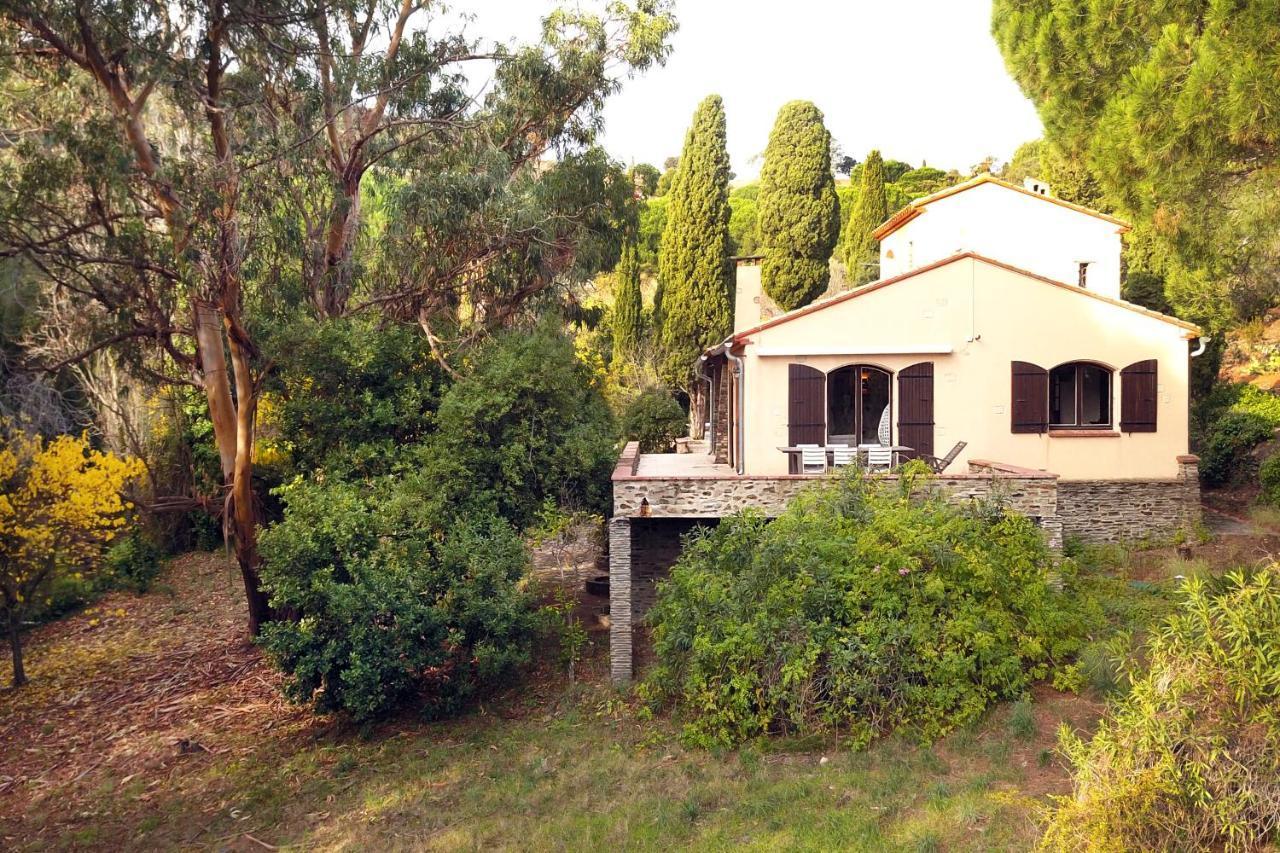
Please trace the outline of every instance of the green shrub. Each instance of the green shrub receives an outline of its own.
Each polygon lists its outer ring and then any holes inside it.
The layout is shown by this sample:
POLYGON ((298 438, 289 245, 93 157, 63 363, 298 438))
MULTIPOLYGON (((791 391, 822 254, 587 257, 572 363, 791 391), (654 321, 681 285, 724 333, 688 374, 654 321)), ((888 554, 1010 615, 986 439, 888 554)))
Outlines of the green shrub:
POLYGON ((287 692, 296 701, 311 702, 322 711, 343 710, 357 720, 370 720, 402 708, 418 708, 431 717, 456 713, 487 690, 503 684, 528 658, 537 623, 533 601, 522 583, 529 563, 524 544, 508 523, 495 519, 443 523, 425 512, 426 502, 416 482, 386 479, 367 486, 338 482, 320 485, 297 482, 281 490, 286 503, 285 518, 262 533, 263 580, 273 605, 298 617, 265 625, 259 642, 288 677, 287 692))
POLYGON ((1019 696, 1079 650, 1084 622, 1068 560, 1055 576, 1064 590, 1049 582, 1054 560, 1034 523, 991 504, 958 505, 935 493, 922 469, 912 466, 898 490, 853 474, 802 493, 776 521, 751 513, 727 518, 715 529, 692 535, 651 611, 657 664, 644 690, 656 699, 676 701, 691 716, 684 732, 691 741, 705 745, 728 744, 771 733, 842 732, 860 746, 877 733, 905 727, 927 742, 978 716, 994 701, 1019 696))
POLYGON ((1230 410, 1213 425, 1201 453, 1200 474, 1202 482, 1208 486, 1218 486, 1243 482, 1252 474, 1252 458, 1249 453, 1254 447, 1272 437, 1275 425, 1264 416, 1254 412, 1230 410))
POLYGON ((1244 482, 1254 474, 1250 452, 1257 444, 1272 438, 1275 428, 1280 428, 1280 396, 1247 384, 1220 383, 1193 405, 1191 420, 1192 444, 1201 456, 1201 478, 1204 485, 1215 486, 1244 482))
POLYGON ((1259 471, 1260 484, 1262 489, 1259 500, 1263 503, 1273 506, 1280 506, 1280 453, 1269 456, 1260 466, 1259 471))
POLYGON ((273 347, 282 357, 270 389, 280 396, 279 431, 287 439, 290 461, 299 474, 322 469, 332 476, 375 476, 391 471, 407 448, 423 441, 435 431, 435 416, 448 378, 434 356, 426 336, 417 326, 380 322, 358 317, 320 323, 300 322, 284 327, 273 347))
POLYGON ((1253 574, 1235 573, 1218 585, 1190 577, 1181 607, 1148 642, 1149 670, 1134 677, 1129 692, 1115 704, 1090 740, 1084 742, 1064 727, 1061 736, 1063 748, 1074 767, 1074 793, 1059 800, 1048 824, 1042 846, 1056 850, 1153 850, 1256 849, 1275 842, 1280 815, 1280 568, 1274 565, 1253 574))
POLYGON ((422 492, 432 500, 438 517, 496 514, 522 529, 534 521, 547 497, 563 506, 603 513, 611 504, 610 476, 618 453, 615 425, 599 386, 602 382, 576 355, 572 340, 546 322, 533 329, 515 329, 504 333, 469 356, 470 368, 447 389, 436 414, 437 432, 419 448, 411 469, 431 486, 422 492))
POLYGON ((1026 698, 1014 703, 1011 709, 1008 724, 1009 733, 1014 737, 1021 740, 1029 740, 1035 736, 1037 731, 1034 708, 1032 702, 1026 698))
POLYGON ((161 549, 142 533, 134 531, 116 540, 110 547, 105 556, 105 569, 112 585, 145 593, 161 571, 163 556, 161 549))
POLYGON ((629 402, 621 417, 621 429, 624 440, 639 440, 641 453, 661 453, 673 450, 675 439, 686 433, 687 417, 679 403, 664 390, 650 390, 642 393, 629 402))

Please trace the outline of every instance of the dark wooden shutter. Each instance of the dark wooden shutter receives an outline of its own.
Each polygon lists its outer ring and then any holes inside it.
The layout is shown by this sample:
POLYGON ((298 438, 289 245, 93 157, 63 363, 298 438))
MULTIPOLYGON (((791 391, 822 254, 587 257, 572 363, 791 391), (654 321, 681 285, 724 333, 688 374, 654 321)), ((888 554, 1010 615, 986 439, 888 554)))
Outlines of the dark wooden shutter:
POLYGON ((898 373, 898 432, 897 443, 912 448, 912 452, 902 454, 904 458, 912 458, 921 454, 934 455, 934 365, 931 361, 910 365, 898 373))
POLYGON ((1048 427, 1048 371, 1032 363, 1012 361, 1011 430, 1014 433, 1045 433, 1048 427))
POLYGON ((800 444, 826 444, 825 373, 803 364, 789 364, 789 406, 788 443, 793 446, 800 444))
POLYGON ((1121 408, 1120 429, 1124 432, 1155 432, 1157 428, 1157 360, 1144 360, 1130 365, 1121 371, 1121 408))

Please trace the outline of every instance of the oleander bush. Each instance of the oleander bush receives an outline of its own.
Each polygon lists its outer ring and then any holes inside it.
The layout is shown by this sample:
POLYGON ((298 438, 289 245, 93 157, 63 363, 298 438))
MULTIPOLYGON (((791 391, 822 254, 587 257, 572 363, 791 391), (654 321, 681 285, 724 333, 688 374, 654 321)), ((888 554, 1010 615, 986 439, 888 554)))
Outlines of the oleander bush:
POLYGON ((1068 560, 1058 567, 1039 530, 1030 520, 989 502, 959 505, 936 494, 922 466, 912 465, 897 486, 853 473, 800 495, 774 522, 752 512, 725 519, 718 527, 693 534, 651 612, 657 663, 643 690, 655 701, 675 703, 688 717, 684 734, 700 745, 730 744, 769 734, 841 733, 858 747, 878 734, 903 728, 926 743, 979 716, 991 703, 1019 695, 1069 662, 1080 648, 1087 620, 1068 560))
POLYGON ((1148 641, 1146 671, 1132 675, 1129 692, 1116 701, 1092 738, 1084 740, 1064 728, 1061 734, 1063 748, 1074 767, 1074 792, 1059 800, 1042 839, 1044 849, 1117 851, 1154 850, 1259 849, 1276 842, 1280 818, 1280 567, 1273 565, 1253 573, 1235 572, 1222 579, 1188 578, 1180 607, 1148 641))

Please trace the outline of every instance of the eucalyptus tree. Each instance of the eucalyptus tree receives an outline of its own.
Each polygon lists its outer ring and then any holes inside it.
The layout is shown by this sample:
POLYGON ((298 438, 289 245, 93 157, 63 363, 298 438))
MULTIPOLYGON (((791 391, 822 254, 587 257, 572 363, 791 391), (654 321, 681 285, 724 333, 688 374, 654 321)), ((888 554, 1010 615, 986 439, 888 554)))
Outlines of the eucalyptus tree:
POLYGON ((624 179, 621 168, 593 147, 603 102, 628 76, 665 60, 674 23, 666 0, 611 1, 602 13, 553 11, 536 43, 483 49, 429 0, 318 0, 304 5, 272 0, 51 0, 35 3, 8 0, 0 6, 0 55, 6 146, 0 154, 0 257, 23 257, 51 284, 100 309, 96 334, 71 361, 113 346, 128 348, 144 376, 198 387, 207 402, 225 487, 217 497, 245 582, 251 632, 272 615, 258 580, 257 528, 260 510, 252 482, 257 402, 273 363, 271 330, 281 311, 309 310, 321 319, 352 311, 379 311, 416 321, 429 333, 440 357, 505 321, 559 280, 609 256, 624 179), (364 221, 369 197, 377 196, 379 220, 364 221), (467 69, 479 67, 489 85, 471 84, 467 69), (379 192, 366 186, 377 172, 379 192))

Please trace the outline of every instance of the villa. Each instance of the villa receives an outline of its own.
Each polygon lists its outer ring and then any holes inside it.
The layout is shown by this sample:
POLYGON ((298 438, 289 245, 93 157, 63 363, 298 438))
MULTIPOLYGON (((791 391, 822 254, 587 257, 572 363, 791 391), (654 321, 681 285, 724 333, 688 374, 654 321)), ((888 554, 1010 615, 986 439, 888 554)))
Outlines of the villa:
POLYGON ((678 555, 682 533, 751 505, 776 514, 801 487, 841 464, 863 464, 891 479, 896 464, 919 456, 940 471, 935 486, 960 499, 996 493, 1013 508, 1035 519, 1055 548, 1067 537, 1101 542, 1167 538, 1199 521, 1198 460, 1188 452, 1189 359, 1204 349, 1197 326, 1121 300, 1121 236, 1129 227, 1116 218, 1057 199, 1037 180, 1020 187, 985 175, 915 201, 879 227, 881 280, 781 313, 762 291, 758 257, 737 261, 734 334, 702 355, 697 373, 706 384, 702 453, 642 454, 628 444, 613 475, 614 513, 610 525, 611 656, 615 681, 631 678, 633 625, 652 602, 654 585, 678 555))

